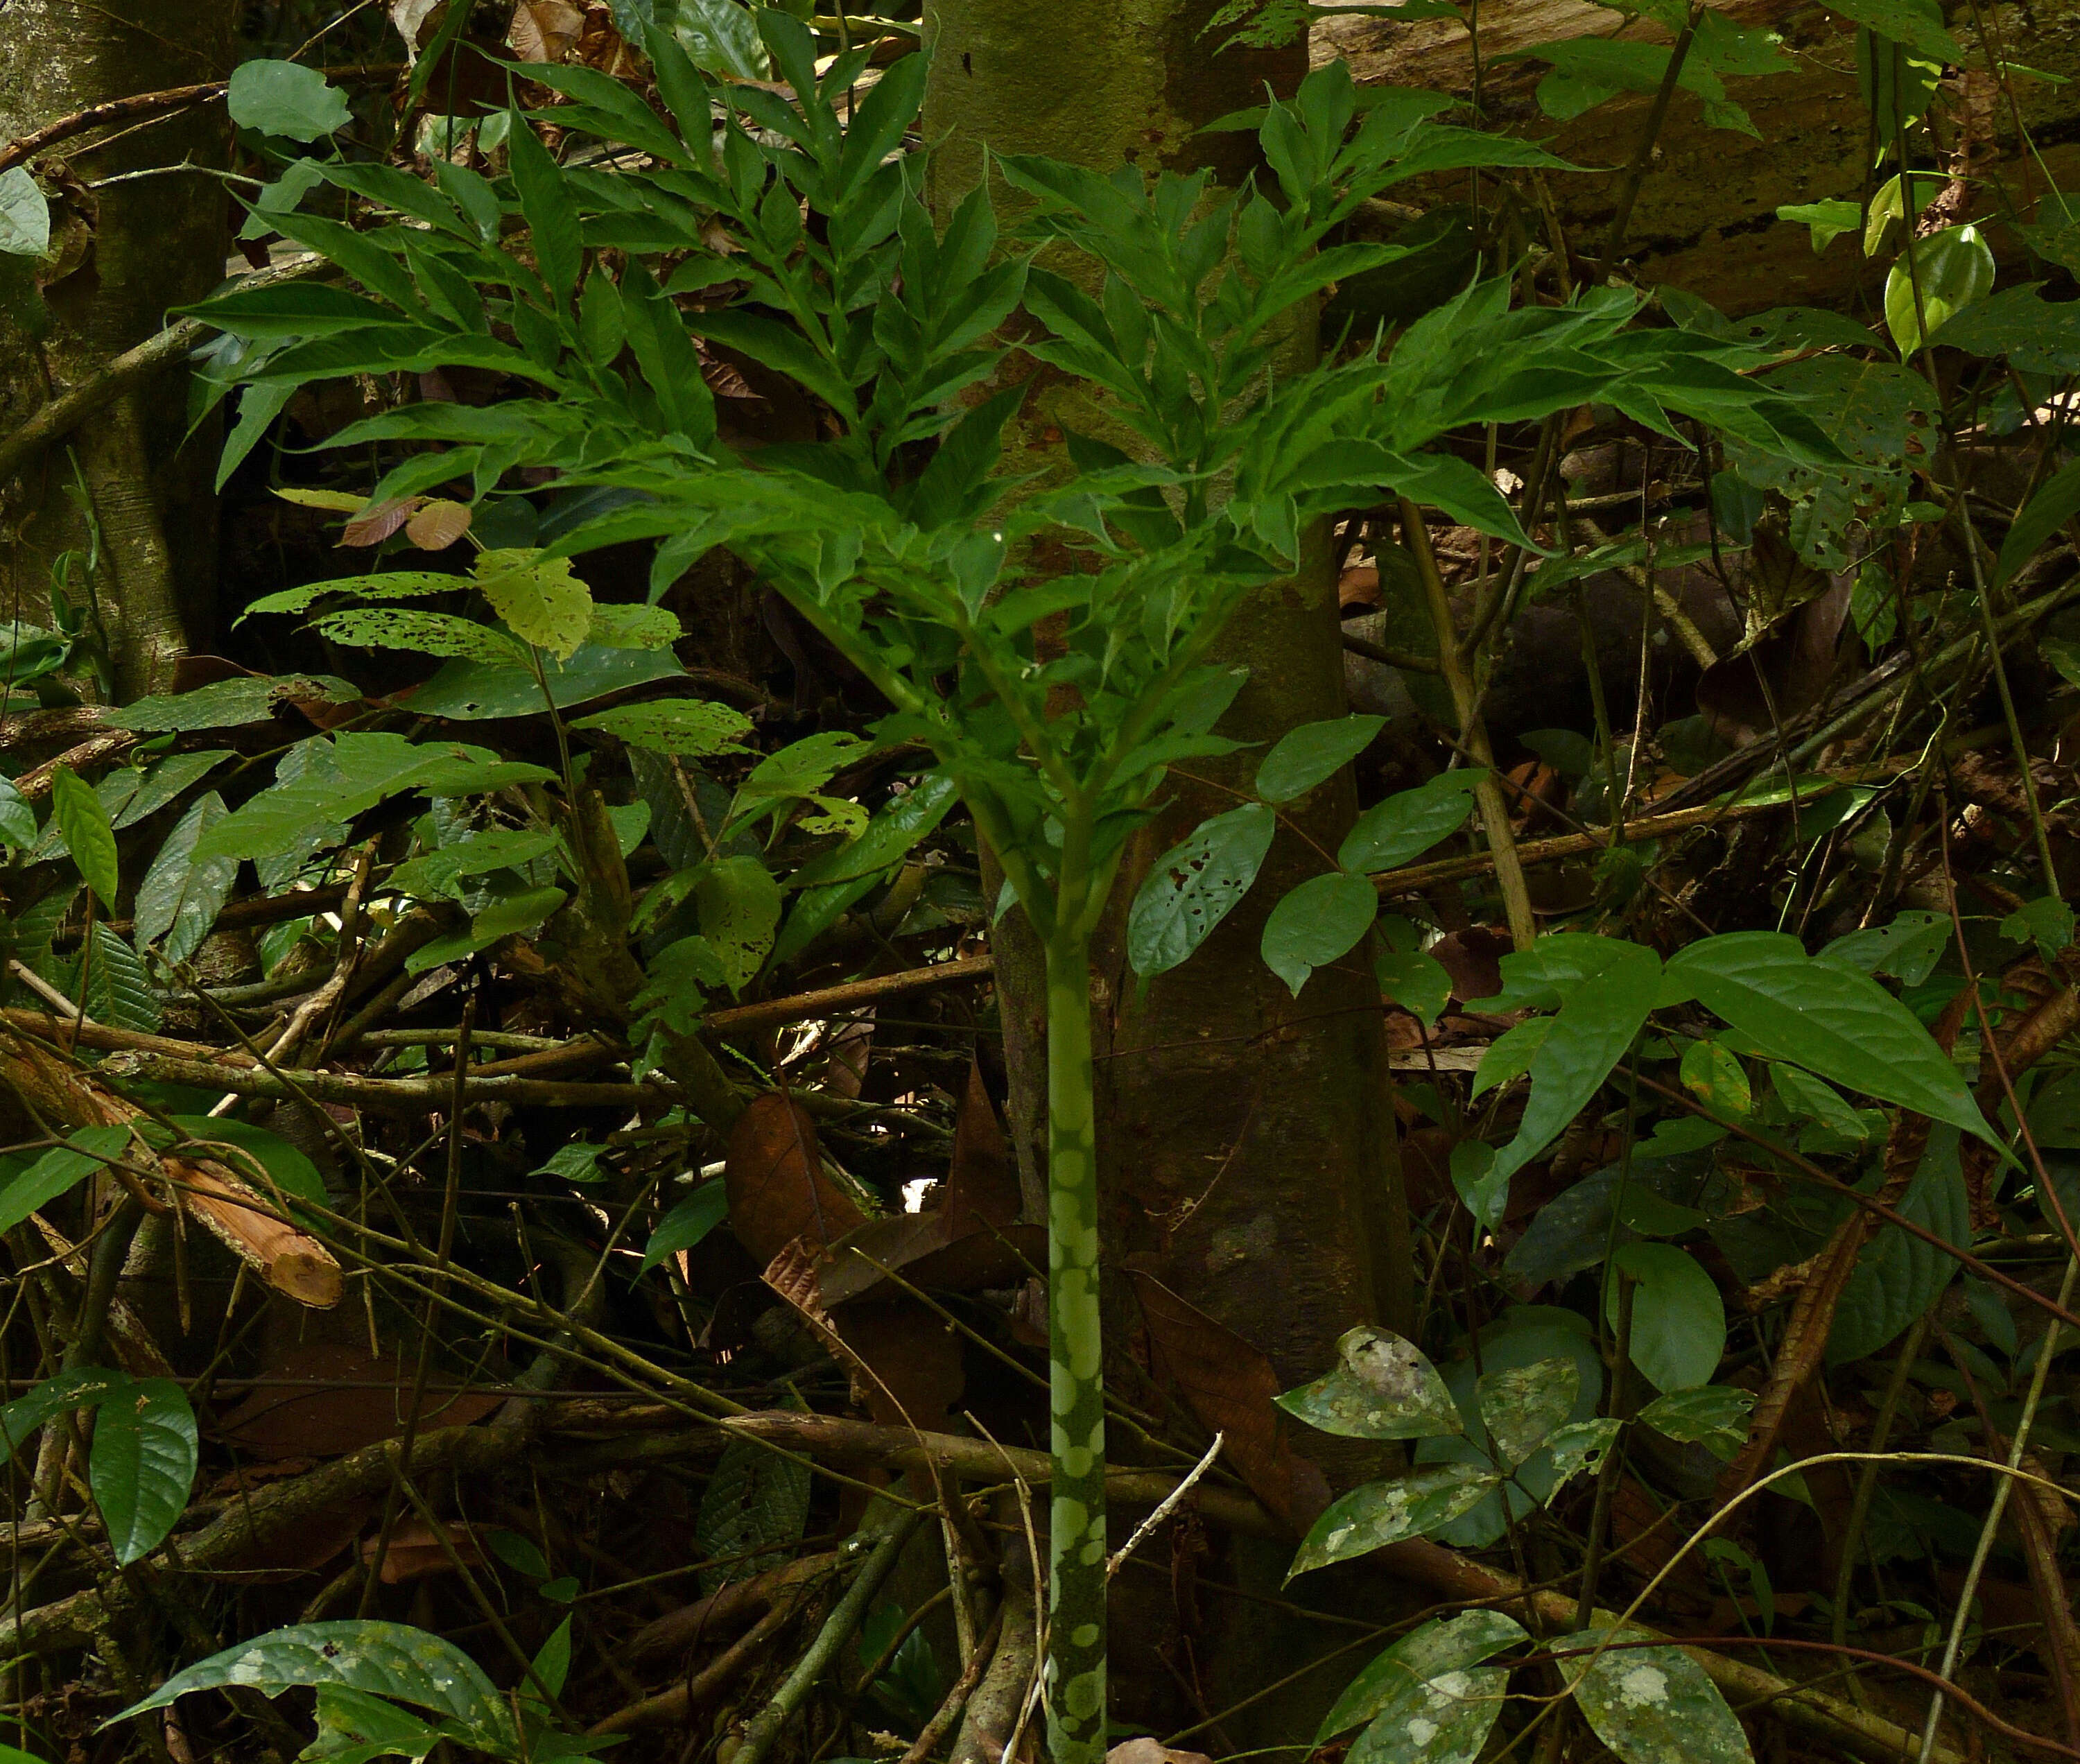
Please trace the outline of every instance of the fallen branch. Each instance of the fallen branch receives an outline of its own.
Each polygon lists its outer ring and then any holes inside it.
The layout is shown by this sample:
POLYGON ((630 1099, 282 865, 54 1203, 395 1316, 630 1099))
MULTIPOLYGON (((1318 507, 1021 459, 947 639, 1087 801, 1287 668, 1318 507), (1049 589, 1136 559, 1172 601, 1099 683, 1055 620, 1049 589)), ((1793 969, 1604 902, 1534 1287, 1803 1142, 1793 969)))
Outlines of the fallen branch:
MULTIPOLYGON (((433 1108, 445 1111, 453 1102, 457 1086, 446 1073, 428 1077, 383 1078, 317 1070, 298 1070, 291 1080, 252 1068, 230 1068, 212 1062, 132 1050, 112 1055, 103 1068, 111 1077, 217 1088, 233 1094, 278 1100, 301 1098, 386 1113, 417 1115, 433 1108)), ((676 1090, 656 1079, 644 1083, 559 1081, 508 1073, 465 1077, 460 1088, 465 1103, 503 1102, 515 1106, 667 1108, 679 1100, 676 1090)))
POLYGON ((719 1034, 738 1032, 835 1015, 943 987, 988 980, 994 974, 993 957, 983 955, 847 983, 782 998, 730 1007, 706 1014, 701 1027, 719 1034))

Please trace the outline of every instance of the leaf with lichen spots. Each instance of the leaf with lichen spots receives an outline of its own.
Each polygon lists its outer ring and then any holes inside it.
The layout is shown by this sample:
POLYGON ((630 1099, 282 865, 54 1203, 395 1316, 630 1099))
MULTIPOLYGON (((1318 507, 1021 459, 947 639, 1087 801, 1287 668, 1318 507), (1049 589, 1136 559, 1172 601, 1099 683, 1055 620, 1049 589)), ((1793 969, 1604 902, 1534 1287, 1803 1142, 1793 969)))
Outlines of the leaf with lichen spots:
MULTIPOLYGON (((1665 1764, 1678 1758, 1688 1764, 1752 1764, 1752 1754, 1739 1722, 1700 1665, 1680 1648, 1662 1645, 1622 1648, 1561 1658, 1557 1661, 1591 1728, 1623 1764, 1665 1764)), ((1637 1644, 1655 1640, 1641 1630, 1599 1628, 1582 1631, 1552 1644, 1556 1653, 1597 1647, 1608 1640, 1637 1644)))
POLYGON ((1478 1405, 1499 1464, 1511 1469, 1529 1459, 1568 1418, 1579 1390, 1579 1372, 1571 1361, 1550 1359, 1526 1366, 1499 1369, 1481 1376, 1477 1387, 1478 1405))
POLYGON ((1464 1671, 1529 1638, 1521 1623, 1498 1611, 1474 1610, 1453 1619, 1432 1619, 1388 1648, 1366 1665, 1344 1690, 1318 1730, 1315 1743, 1318 1749, 1337 1735, 1388 1713, 1441 1674, 1464 1671))
POLYGON ((1545 1438, 1544 1444, 1551 1455, 1554 1486, 1545 1498, 1549 1506, 1568 1480, 1584 1470, 1598 1468, 1617 1435, 1621 1423, 1613 1418, 1599 1418, 1562 1426, 1545 1438))
POLYGON ((1390 1331, 1367 1325, 1348 1331, 1338 1342, 1341 1364, 1323 1378, 1277 1397, 1279 1405, 1296 1418, 1323 1431, 1344 1437, 1376 1439, 1418 1438, 1463 1433, 1463 1422, 1440 1374, 1415 1346, 1390 1331))
POLYGON ((1447 1524, 1467 1512, 1501 1483, 1501 1476, 1468 1464, 1454 1463, 1417 1472, 1403 1478, 1365 1485, 1333 1504, 1310 1531, 1296 1556, 1287 1580, 1311 1569, 1365 1554, 1408 1537, 1419 1535, 1447 1524))
POLYGON ((478 586, 500 618, 522 640, 567 660, 585 640, 593 622, 593 606, 588 587, 572 574, 569 558, 543 558, 537 550, 524 549, 486 550, 477 558, 475 572, 478 586))

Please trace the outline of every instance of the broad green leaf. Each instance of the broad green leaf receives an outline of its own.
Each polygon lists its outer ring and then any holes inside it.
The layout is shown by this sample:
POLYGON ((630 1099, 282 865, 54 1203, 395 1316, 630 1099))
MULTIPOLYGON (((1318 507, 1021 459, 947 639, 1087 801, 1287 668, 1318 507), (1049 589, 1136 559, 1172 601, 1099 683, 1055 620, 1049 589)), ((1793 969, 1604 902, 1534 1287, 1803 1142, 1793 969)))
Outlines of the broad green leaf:
POLYGON ((104 1398, 98 1406, 89 1462, 90 1485, 119 1565, 133 1563, 154 1550, 172 1529, 187 1505, 199 1461, 199 1440, 195 1418, 182 1388, 167 1378, 137 1380, 104 1398))
POLYGON ((1692 1042, 1684 1050, 1679 1067, 1682 1084, 1707 1106, 1723 1115, 1742 1116, 1752 1107, 1752 1089, 1747 1073, 1738 1056, 1721 1040, 1705 1039, 1692 1042))
POLYGON ((1499 1611, 1475 1610, 1452 1619, 1431 1619, 1370 1661, 1344 1690, 1317 1730, 1316 1747, 1420 1695, 1432 1681, 1447 1674, 1461 1673, 1529 1638, 1520 1622, 1499 1611))
POLYGON ((1277 742, 1260 766, 1256 779, 1256 793, 1263 800, 1276 804, 1294 800, 1324 782, 1361 753, 1386 724, 1383 716, 1353 715, 1338 719, 1305 724, 1291 730, 1277 742))
MULTIPOLYGON (((1483 1141, 1465 1138, 1452 1146, 1448 1170, 1454 1190, 1482 1232, 1492 1232, 1506 1216, 1510 1194, 1510 1170, 1499 1168, 1495 1149, 1483 1141)), ((1541 1029, 1549 1027, 1550 1019, 1533 1019, 1541 1029)))
POLYGON ((1995 562, 1990 586, 1995 594, 2006 587, 2044 544, 2080 510, 2080 460, 2063 467, 2039 487, 2009 527, 1995 562))
POLYGON ((308 143, 346 126, 351 116, 344 95, 316 69, 288 61, 261 59, 242 61, 232 71, 225 99, 232 121, 239 127, 293 141, 308 143))
POLYGON ((675 1203, 660 1220, 647 1242, 639 1273, 646 1273, 669 1256, 694 1248, 725 1219, 728 1206, 724 1180, 719 1176, 698 1186, 691 1195, 675 1203))
POLYGON ((412 974, 422 973, 489 948, 507 937, 528 932, 560 909, 569 897, 564 889, 553 886, 525 888, 514 893, 495 896, 476 909, 468 930, 437 939, 412 952, 406 959, 405 971, 412 974))
POLYGON ((1948 914, 1915 909, 1899 914, 1889 923, 1851 932, 1835 939, 1820 952, 1819 960, 1838 962, 1866 973, 1893 975, 1913 987, 1926 981, 1952 943, 1952 927, 1948 914))
POLYGON ((1477 1667, 1445 1671, 1411 1686, 1409 1693, 1378 1715, 1352 1745, 1346 1756, 1354 1764, 1474 1764, 1502 1709, 1509 1673, 1504 1668, 1477 1667))
POLYGON ((717 860, 706 869, 694 890, 702 934, 722 963, 725 984, 738 993, 758 971, 773 946, 782 908, 780 887, 759 858, 737 855, 717 860))
POLYGON ((644 604, 594 603, 586 641, 589 645, 653 650, 668 649, 685 634, 678 617, 668 608, 644 604))
POLYGON ((1726 934, 1698 940, 1669 960, 1667 974, 1709 1010, 1752 1041, 1766 1056, 1801 1065, 1843 1086, 1898 1105, 1998 1144, 1956 1069, 1914 1016, 1875 981, 1839 962, 1814 959, 1789 934, 1759 931, 1726 934))
POLYGON ((1990 291, 1996 275, 1994 256, 1976 226, 1968 224, 1936 233, 1903 250, 1888 275, 1883 304, 1887 326, 1903 359, 1920 349, 1924 336, 1937 338, 1946 321, 1990 291))
POLYGON ((1211 818, 1155 863, 1136 895, 1128 918, 1128 957, 1134 972, 1145 978, 1167 972, 1185 961, 1239 901, 1254 881, 1276 833, 1276 813, 1269 805, 1251 803, 1211 818))
POLYGON ((283 677, 249 676, 219 681, 183 693, 147 697, 103 712, 103 720, 115 726, 145 732, 184 731, 241 725, 267 720, 279 705, 293 699, 311 699, 334 704, 350 703, 361 695, 350 682, 329 676, 296 675, 283 677))
MULTIPOLYGON (((1752 1754, 1739 1722, 1700 1666, 1678 1647, 1624 1648, 1558 1661, 1590 1727, 1623 1764, 1752 1764, 1752 1754)), ((1595 1628, 1554 1640, 1555 1650, 1592 1648, 1606 1641, 1642 1642, 1654 1639, 1640 1631, 1595 1628)))
POLYGON ((1502 1481, 1499 1475, 1469 1464, 1453 1463, 1413 1472, 1404 1477, 1364 1485, 1332 1504, 1313 1527, 1300 1546, 1287 1580, 1315 1569, 1369 1553, 1410 1536, 1420 1535, 1451 1522, 1474 1507, 1502 1481))
POLYGON ((1528 1460, 1567 1418, 1579 1392, 1579 1374, 1573 1361, 1557 1359, 1491 1371, 1481 1376, 1477 1385, 1477 1402, 1498 1462, 1503 1468, 1512 1468, 1528 1460))
POLYGON ((0 254, 32 259, 42 258, 49 249, 49 214, 48 201, 29 167, 18 165, 0 174, 0 254))
POLYGON ((951 777, 935 772, 898 797, 874 817, 863 832, 838 849, 795 869, 787 885, 798 888, 820 888, 879 875, 894 865, 937 826, 958 797, 951 777))
MULTIPOLYGON (((1955 1258, 1889 1222, 1881 1224, 1861 1252, 1839 1300, 1826 1345, 1829 1364, 1841 1365, 1879 1353, 1940 1300, 1959 1269, 1955 1258)), ((1970 1208, 1959 1164, 1957 1136, 1940 1128, 1931 1133, 1920 1166, 1896 1209, 1902 1216, 1931 1231, 1944 1241, 1965 1248, 1971 1242, 1970 1208)))
POLYGON ((573 721, 573 729, 602 730, 629 744, 676 755, 703 757, 743 750, 742 738, 752 728, 751 720, 731 707, 715 703, 681 699, 666 699, 619 707, 573 721))
POLYGON ((130 1141, 129 1129, 118 1124, 83 1128, 70 1135, 65 1144, 46 1152, 0 1190, 0 1232, 9 1230, 65 1193, 90 1174, 104 1167, 107 1161, 122 1157, 130 1141))
POLYGON ((1420 948, 1381 948, 1374 961, 1374 974, 1383 997, 1405 1009, 1426 1026, 1433 1023, 1449 1002, 1452 989, 1451 977, 1442 964, 1420 948))
POLYGON ((1467 768, 1445 772, 1420 785, 1392 796, 1361 814, 1338 850, 1337 860, 1342 868, 1353 872, 1373 872, 1395 868, 1423 855, 1463 825, 1474 809, 1473 789, 1488 775, 1484 768, 1467 768))
POLYGON ((1956 40, 1943 26, 1940 7, 1917 6, 1913 0, 1830 0, 1829 10, 1867 27, 1876 36, 1886 38, 1944 63, 1957 64, 1965 61, 1965 52, 1956 40))
POLYGON ((1724 1460, 1730 1462, 1747 1440, 1748 1418, 1756 1400, 1753 1392, 1729 1386, 1707 1385, 1663 1394, 1639 1410, 1637 1419, 1673 1441, 1704 1444, 1724 1460))
POLYGON ((671 15, 672 31, 695 68, 703 72, 742 80, 764 81, 772 78, 770 62, 749 8, 734 0, 683 0, 671 15))
POLYGON ((1858 231, 1865 222, 1862 208, 1857 202, 1848 199, 1830 198, 1808 204, 1779 205, 1775 212, 1779 220, 1806 225, 1810 230, 1812 248, 1816 254, 1822 253, 1837 236, 1858 231))
MULTIPOLYGON (((1559 1136, 1590 1101, 1629 1047, 1661 994, 1661 963, 1653 951, 1633 943, 1580 933, 1542 937, 1531 950, 1502 957, 1504 989, 1495 1008, 1558 1002, 1558 1012, 1525 1066, 1532 1082, 1516 1136, 1499 1153, 1495 1168, 1503 1178, 1512 1174, 1559 1136)), ((1482 1062, 1482 1076, 1503 1046, 1499 1040, 1482 1062)))
POLYGON ((399 866, 388 879, 388 887, 421 899, 463 899, 465 878, 485 876, 512 868, 537 880, 531 867, 562 848, 562 836, 552 829, 490 828, 454 844, 442 844, 399 866))
POLYGON ((81 876, 109 912, 114 911, 118 888, 118 858, 112 827, 107 813, 97 793, 67 766, 59 766, 53 771, 51 796, 52 819, 61 832, 81 876))
POLYGON ((1412 1343, 1391 1332, 1371 1325, 1361 1325, 1345 1333, 1338 1343, 1340 1364, 1322 1379, 1279 1396, 1276 1401, 1288 1413, 1322 1431, 1344 1437, 1373 1439, 1403 1439, 1458 1433, 1462 1426, 1457 1406, 1434 1367, 1412 1343))
POLYGON ((212 790, 193 804, 161 845, 137 892, 132 934, 140 947, 165 939, 163 954, 169 963, 182 963, 195 953, 208 934, 236 882, 239 860, 222 855, 197 863, 193 855, 199 838, 229 813, 219 794, 212 790))
POLYGON ((1282 897, 1268 916, 1262 934, 1261 951, 1264 960, 1297 998, 1314 970, 1344 956, 1369 930, 1379 909, 1377 893, 1367 877, 1340 871, 1309 879, 1282 897))
POLYGON ((477 584, 491 606, 517 636, 563 659, 568 659, 585 640, 593 621, 593 606, 589 587, 573 576, 569 558, 545 557, 531 550, 500 550, 481 552, 475 565, 477 584))
POLYGON ((306 1153, 267 1128, 237 1118, 190 1115, 170 1115, 170 1123, 195 1141, 208 1144, 210 1154, 232 1168, 264 1195, 270 1186, 279 1188, 286 1197, 329 1207, 332 1200, 317 1166, 306 1153))
MULTIPOLYGON (((409 701, 413 713, 455 720, 481 720, 539 714, 543 707, 542 687, 515 647, 509 645, 502 662, 490 664, 465 659, 451 661, 412 693, 409 701)), ((563 664, 549 656, 542 657, 551 698, 559 709, 576 707, 614 692, 683 677, 683 670, 670 653, 587 644, 563 664)))
POLYGON ((0 843, 19 848, 28 848, 36 842, 38 832, 33 811, 10 779, 0 779, 0 843))
POLYGON ((317 1688, 316 1716, 317 1737, 300 1757, 305 1764, 372 1764, 380 1758, 403 1758, 410 1764, 419 1764, 445 1737, 442 1727, 428 1723, 380 1698, 339 1684, 325 1684, 317 1688))
POLYGON ((1621 1301, 1620 1276, 1634 1279, 1629 1342, 1632 1362, 1658 1390, 1671 1392, 1708 1384, 1725 1352, 1726 1330, 1723 1302, 1715 1283, 1693 1257, 1672 1245, 1638 1241, 1619 1247, 1610 1260, 1611 1277, 1606 1284, 1606 1318, 1614 1329, 1619 1321, 1621 1301))
POLYGON ((1543 1443, 1550 1459, 1554 1486, 1546 1498, 1549 1505, 1567 1481, 1583 1471, 1596 1468, 1615 1439, 1621 1425, 1617 1418, 1606 1417, 1566 1424, 1555 1430, 1543 1443))
POLYGON ((1793 1116, 1808 1118, 1830 1132, 1858 1143, 1870 1137, 1866 1124, 1834 1087, 1795 1066, 1779 1062, 1771 1067, 1773 1086, 1780 1099, 1793 1116))
POLYGON ((376 1620, 343 1619, 294 1626, 267 1632, 174 1674, 149 1696, 103 1724, 106 1727, 170 1703, 188 1692, 243 1685, 273 1696, 291 1688, 338 1684, 451 1717, 476 1733, 503 1742, 513 1727, 501 1694, 468 1654, 442 1638, 402 1624, 376 1620))

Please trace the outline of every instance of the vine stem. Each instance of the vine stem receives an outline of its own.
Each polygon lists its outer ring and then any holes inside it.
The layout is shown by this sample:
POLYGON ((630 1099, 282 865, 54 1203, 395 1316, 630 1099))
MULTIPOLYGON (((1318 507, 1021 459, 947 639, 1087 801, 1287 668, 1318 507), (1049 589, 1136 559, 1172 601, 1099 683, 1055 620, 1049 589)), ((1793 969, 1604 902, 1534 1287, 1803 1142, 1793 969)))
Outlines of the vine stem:
POLYGON ((1051 1489, 1046 1685, 1050 1757, 1053 1764, 1101 1764, 1106 1751, 1106 1497, 1094 1079, 1090 1019, 1089 936, 1079 927, 1064 892, 1055 935, 1046 946, 1051 1489))

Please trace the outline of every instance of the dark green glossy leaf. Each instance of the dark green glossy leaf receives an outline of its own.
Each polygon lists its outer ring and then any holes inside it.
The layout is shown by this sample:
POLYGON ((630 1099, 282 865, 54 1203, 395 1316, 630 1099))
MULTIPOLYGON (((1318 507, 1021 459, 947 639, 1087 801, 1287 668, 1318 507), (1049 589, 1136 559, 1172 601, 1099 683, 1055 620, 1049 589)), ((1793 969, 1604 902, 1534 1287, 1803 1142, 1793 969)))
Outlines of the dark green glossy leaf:
POLYGON ((1145 978, 1173 969, 1189 956, 1248 891, 1269 849, 1277 826, 1275 811, 1261 804, 1248 804, 1203 822, 1190 837, 1156 861, 1135 897, 1128 919, 1128 958, 1134 972, 1145 978))
POLYGON ((1445 772, 1413 788, 1395 793, 1361 814, 1338 850, 1337 861, 1343 868, 1354 872, 1381 872, 1411 862, 1455 832, 1466 823, 1474 808, 1473 789, 1488 775, 1484 768, 1473 767, 1445 772))
POLYGON ((1466 1464, 1453 1463, 1412 1472, 1405 1477, 1365 1485, 1335 1502, 1315 1523, 1301 1545, 1287 1579, 1315 1569, 1369 1553, 1407 1537, 1420 1535, 1450 1522, 1480 1502, 1502 1480, 1498 1474, 1466 1464))
POLYGON ((1297 997, 1314 971, 1348 954, 1369 929, 1378 911, 1378 896, 1368 878, 1340 870, 1305 881, 1281 897, 1266 919, 1260 946, 1264 960, 1297 997))
POLYGON ((1632 1362, 1657 1389, 1667 1392, 1691 1388, 1708 1384, 1725 1351, 1726 1329, 1723 1302, 1715 1283, 1693 1257, 1672 1245, 1642 1241, 1621 1245, 1611 1258, 1612 1276, 1606 1286, 1606 1319, 1615 1329, 1620 1314, 1620 1279, 1626 1276, 1638 1283, 1633 1293, 1630 1342, 1632 1362))
POLYGON ((188 1503, 199 1460, 199 1438, 195 1415, 182 1388, 169 1379, 136 1380, 104 1397, 97 1408, 89 1465, 90 1484, 118 1564, 128 1565, 151 1552, 170 1531, 188 1503))
POLYGON ((1260 764, 1255 780, 1257 795, 1267 802, 1285 803, 1298 798, 1330 778, 1361 753, 1385 724, 1386 718, 1376 716, 1352 716, 1306 724, 1292 729, 1279 741, 1260 764))

